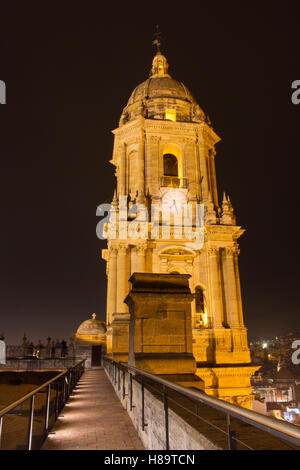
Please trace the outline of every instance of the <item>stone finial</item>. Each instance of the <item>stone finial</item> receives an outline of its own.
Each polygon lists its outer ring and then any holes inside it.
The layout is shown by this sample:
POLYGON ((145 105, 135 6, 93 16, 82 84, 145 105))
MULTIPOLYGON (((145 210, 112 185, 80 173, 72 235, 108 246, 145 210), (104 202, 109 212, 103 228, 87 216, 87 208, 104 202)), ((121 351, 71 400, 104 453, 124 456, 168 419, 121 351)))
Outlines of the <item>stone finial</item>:
POLYGON ((233 209, 229 196, 226 197, 225 191, 224 194, 222 204, 222 209, 221 224, 228 225, 235 225, 235 223, 236 223, 233 209))
POLYGON ((117 207, 118 205, 118 199, 116 190, 115 188, 112 201, 112 205, 113 207, 117 207))
POLYGON ((92 315, 92 319, 96 319, 96 313, 93 313, 92 315))

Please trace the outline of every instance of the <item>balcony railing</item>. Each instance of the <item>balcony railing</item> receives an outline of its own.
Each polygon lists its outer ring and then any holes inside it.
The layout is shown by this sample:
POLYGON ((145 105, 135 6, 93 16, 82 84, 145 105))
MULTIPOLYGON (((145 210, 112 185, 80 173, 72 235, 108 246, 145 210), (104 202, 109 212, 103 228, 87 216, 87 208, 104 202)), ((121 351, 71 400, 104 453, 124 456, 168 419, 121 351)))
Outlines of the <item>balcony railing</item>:
POLYGON ((164 176, 162 177, 161 178, 161 187, 176 188, 182 188, 187 189, 188 187, 188 179, 186 178, 180 178, 172 176, 164 176))
POLYGON ((0 412, 0 448, 7 448, 7 445, 2 446, 5 436, 7 430, 9 436, 11 429, 6 428, 6 424, 11 425, 5 422, 7 417, 9 420, 9 415, 16 415, 22 417, 28 417, 27 426, 22 426, 21 430, 14 433, 15 448, 26 450, 39 449, 49 432, 50 426, 54 423, 84 371, 85 367, 85 360, 80 360, 71 367, 55 376, 51 379, 19 399, 4 408, 0 412), (36 404, 36 399, 38 394, 45 394, 45 399, 39 409, 36 404), (36 416, 36 422, 34 422, 36 416))
POLYGON ((183 420, 199 427, 199 432, 211 439, 212 432, 218 436, 218 445, 223 442, 222 448, 231 450, 282 449, 300 449, 300 427, 238 406, 208 395, 200 391, 195 391, 146 372, 116 361, 106 357, 104 361, 104 367, 123 400, 128 396, 130 412, 133 408, 141 410, 140 420, 143 432, 146 426, 145 419, 145 408, 152 405, 145 403, 145 392, 146 387, 153 395, 160 398, 164 405, 165 420, 165 449, 170 450, 169 421, 169 407, 179 415, 182 413, 183 420), (140 391, 135 397, 133 393, 133 381, 140 391), (134 404, 138 397, 142 402, 137 408, 134 404), (128 390, 124 389, 127 383, 128 390))

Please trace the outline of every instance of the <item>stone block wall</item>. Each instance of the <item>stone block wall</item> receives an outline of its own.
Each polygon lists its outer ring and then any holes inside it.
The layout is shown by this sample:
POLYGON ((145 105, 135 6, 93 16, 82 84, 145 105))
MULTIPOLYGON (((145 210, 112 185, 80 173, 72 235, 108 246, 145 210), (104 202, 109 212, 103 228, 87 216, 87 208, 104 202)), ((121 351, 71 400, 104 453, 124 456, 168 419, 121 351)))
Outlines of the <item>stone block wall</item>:
MULTIPOLYGON (((132 403, 134 406, 130 412, 130 383, 129 374, 125 373, 125 388, 127 396, 123 399, 123 383, 122 374, 120 371, 120 391, 118 385, 118 377, 115 385, 106 371, 107 374, 122 405, 127 411, 139 436, 147 450, 164 450, 166 442, 165 421, 164 404, 148 390, 144 388, 145 419, 146 427, 142 431, 142 396, 141 385, 133 380, 133 396, 132 403)), ((171 409, 169 409, 169 444, 170 450, 219 450, 219 448, 187 423, 171 409)))

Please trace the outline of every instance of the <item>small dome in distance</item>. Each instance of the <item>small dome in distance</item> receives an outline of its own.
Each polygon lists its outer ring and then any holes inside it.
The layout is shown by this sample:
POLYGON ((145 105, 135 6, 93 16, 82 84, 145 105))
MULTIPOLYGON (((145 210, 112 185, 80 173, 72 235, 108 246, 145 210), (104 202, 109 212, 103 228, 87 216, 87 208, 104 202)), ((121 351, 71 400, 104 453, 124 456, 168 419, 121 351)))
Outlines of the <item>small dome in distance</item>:
POLYGON ((92 313, 92 318, 81 323, 76 333, 76 339, 81 342, 93 344, 97 345, 98 344, 106 344, 106 325, 104 321, 98 320, 96 318, 96 313, 92 313))

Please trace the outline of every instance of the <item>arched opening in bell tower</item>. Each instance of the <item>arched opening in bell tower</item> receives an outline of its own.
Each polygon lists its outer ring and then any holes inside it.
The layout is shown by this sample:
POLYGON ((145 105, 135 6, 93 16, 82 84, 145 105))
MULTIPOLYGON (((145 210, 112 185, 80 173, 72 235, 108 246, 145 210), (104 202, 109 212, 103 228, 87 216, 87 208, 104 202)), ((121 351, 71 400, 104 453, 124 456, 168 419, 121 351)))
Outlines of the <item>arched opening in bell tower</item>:
POLYGON ((199 285, 195 287, 195 318, 196 328, 207 327, 208 323, 206 305, 204 292, 201 286, 199 286, 199 285))
POLYGON ((163 155, 164 161, 164 176, 169 177, 174 177, 178 178, 178 161, 176 156, 172 154, 168 153, 167 153, 163 155))
POLYGON ((163 159, 163 185, 167 187, 181 187, 182 177, 182 165, 181 152, 179 148, 174 145, 168 144, 163 147, 162 157, 163 159))

